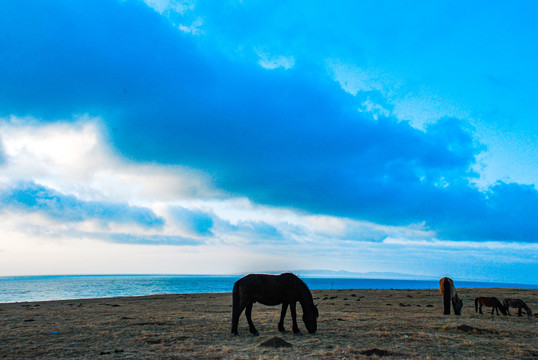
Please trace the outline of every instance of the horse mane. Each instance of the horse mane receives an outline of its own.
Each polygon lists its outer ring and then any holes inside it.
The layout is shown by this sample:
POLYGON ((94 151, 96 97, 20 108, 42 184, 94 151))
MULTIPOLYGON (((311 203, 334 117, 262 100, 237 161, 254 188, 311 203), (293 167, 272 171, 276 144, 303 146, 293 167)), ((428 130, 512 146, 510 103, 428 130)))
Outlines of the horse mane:
POLYGON ((292 273, 283 273, 282 275, 290 276, 294 279, 296 287, 299 292, 300 296, 299 301, 304 309, 305 310, 309 309, 314 312, 317 318, 317 309, 314 303, 313 297, 308 287, 304 281, 296 275, 292 273))
POLYGON ((446 312, 446 309, 450 309, 451 303, 451 285, 450 283, 446 278, 443 282, 443 298, 444 308, 446 312))
POLYGON ((285 273, 281 275, 291 275, 294 279, 296 287, 299 291, 304 300, 308 301, 308 302, 313 304, 313 298, 311 293, 306 283, 296 275, 292 273, 285 273))

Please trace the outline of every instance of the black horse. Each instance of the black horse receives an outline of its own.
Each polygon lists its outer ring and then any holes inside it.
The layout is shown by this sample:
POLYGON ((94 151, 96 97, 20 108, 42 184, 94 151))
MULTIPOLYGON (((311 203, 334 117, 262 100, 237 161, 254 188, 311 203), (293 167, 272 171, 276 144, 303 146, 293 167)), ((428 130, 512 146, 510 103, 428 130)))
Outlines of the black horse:
POLYGON ((303 310, 303 320, 309 333, 315 333, 317 329, 317 319, 319 315, 317 308, 314 304, 311 292, 303 281, 295 275, 290 273, 286 273, 279 275, 251 274, 246 276, 235 282, 233 289, 233 297, 232 326, 231 331, 233 335, 238 335, 238 324, 241 313, 245 309, 245 313, 249 326, 250 333, 254 335, 259 335, 252 321, 251 316, 252 308, 254 303, 258 302, 262 304, 272 306, 282 304, 282 308, 280 320, 278 324, 278 330, 282 332, 286 331, 283 324, 288 305, 289 305, 292 317, 294 334, 300 333, 296 319, 296 302, 299 301, 303 310))

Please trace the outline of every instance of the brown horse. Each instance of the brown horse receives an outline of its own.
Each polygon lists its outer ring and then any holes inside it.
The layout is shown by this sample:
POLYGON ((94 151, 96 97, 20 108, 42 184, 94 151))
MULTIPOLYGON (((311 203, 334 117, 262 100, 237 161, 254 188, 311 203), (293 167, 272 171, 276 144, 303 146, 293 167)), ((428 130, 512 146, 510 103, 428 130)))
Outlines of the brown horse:
POLYGON ((294 334, 300 333, 296 319, 296 305, 297 301, 301 304, 303 311, 303 321, 309 333, 315 333, 317 329, 317 319, 319 315, 317 307, 314 304, 312 295, 306 284, 296 275, 289 273, 285 273, 280 275, 256 274, 250 274, 236 281, 233 288, 233 293, 232 326, 231 333, 238 336, 238 327, 239 317, 244 309, 249 327, 249 331, 254 335, 259 335, 251 319, 251 312, 254 303, 258 302, 262 304, 272 306, 282 304, 281 316, 278 325, 278 330, 282 332, 286 332, 283 324, 287 308, 289 305, 291 313, 294 334))
POLYGON ((451 302, 454 309, 455 315, 461 315, 461 310, 463 305, 463 301, 459 298, 453 283, 452 278, 444 277, 439 280, 440 290, 442 296, 444 308, 444 315, 450 315, 450 306, 451 302))
POLYGON ((499 309, 503 315, 507 315, 507 311, 505 307, 497 298, 493 297, 477 297, 475 300, 475 311, 481 313, 479 314, 483 314, 482 310, 482 306, 486 305, 484 306, 492 307, 492 310, 491 315, 493 315, 495 310, 498 316, 499 314, 499 309))
POLYGON ((527 313, 528 317, 532 317, 532 312, 530 308, 520 299, 505 298, 503 301, 503 305, 504 305, 509 315, 511 315, 509 311, 509 307, 512 306, 510 307, 518 308, 518 316, 521 317, 522 315, 522 309, 525 309, 526 313, 527 313))

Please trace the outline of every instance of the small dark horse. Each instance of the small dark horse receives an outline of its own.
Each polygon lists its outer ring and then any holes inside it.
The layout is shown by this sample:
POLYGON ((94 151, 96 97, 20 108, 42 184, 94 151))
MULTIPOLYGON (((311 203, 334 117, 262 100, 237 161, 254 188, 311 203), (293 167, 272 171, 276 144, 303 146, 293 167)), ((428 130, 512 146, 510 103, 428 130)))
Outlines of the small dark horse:
POLYGON ((443 299, 444 311, 444 315, 450 315, 450 306, 451 302, 454 309, 455 315, 461 315, 461 310, 463 305, 463 301, 459 298, 454 285, 452 279, 446 277, 442 277, 439 282, 440 286, 440 291, 443 299))
POLYGON ((293 324, 293 333, 300 333, 296 319, 296 302, 299 301, 303 310, 303 320, 309 333, 315 333, 317 329, 317 319, 319 315, 310 291, 304 282, 295 275, 290 273, 286 273, 279 275, 253 274, 245 276, 234 283, 233 293, 232 328, 231 329, 232 334, 238 335, 238 324, 241 313, 245 309, 245 313, 249 326, 250 333, 254 335, 259 335, 252 321, 251 316, 252 308, 254 303, 258 302, 262 304, 272 306, 282 304, 282 308, 280 320, 278 324, 278 330, 282 332, 286 331, 283 324, 288 305, 290 308, 293 324))
POLYGON ((499 309, 503 315, 507 315, 507 311, 505 307, 503 305, 497 298, 493 297, 477 297, 475 300, 475 311, 481 313, 479 314, 483 314, 482 310, 482 306, 486 305, 484 306, 492 307, 492 310, 491 315, 493 315, 495 310, 498 316, 499 314, 499 309))
POLYGON ((509 311, 509 307, 512 306, 510 307, 518 308, 518 316, 521 317, 522 315, 522 309, 525 309, 526 313, 527 313, 528 317, 532 317, 532 312, 530 308, 520 299, 505 298, 503 301, 503 305, 504 305, 509 315, 511 315, 509 311))

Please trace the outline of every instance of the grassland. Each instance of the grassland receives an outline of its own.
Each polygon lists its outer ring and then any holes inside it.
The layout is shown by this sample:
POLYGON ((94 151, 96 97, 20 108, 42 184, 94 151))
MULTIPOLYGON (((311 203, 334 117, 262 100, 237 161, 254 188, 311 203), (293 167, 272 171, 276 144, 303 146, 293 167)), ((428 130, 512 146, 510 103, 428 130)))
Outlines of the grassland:
MULTIPOLYGON (((538 359, 538 337, 537 318, 512 316, 492 316, 487 308, 483 316, 475 313, 473 299, 478 296, 514 297, 523 299, 538 314, 538 289, 457 289, 464 301, 463 316, 443 316, 441 298, 437 290, 322 290, 312 291, 319 308, 318 333, 309 335, 300 321, 299 325, 305 334, 297 336, 290 332, 282 334, 276 330, 281 308, 255 304, 252 318, 261 335, 256 337, 249 334, 245 318, 241 317, 239 329, 241 336, 230 336, 231 294, 187 294, 24 303, 0 304, 0 358, 19 359, 31 358, 46 359, 313 359, 423 358, 442 359, 467 358, 490 359, 538 359), (264 342, 277 336, 293 346, 279 348, 259 346, 264 342), (462 325, 470 326, 466 331, 457 328, 462 325)), ((291 320, 288 313, 285 325, 291 330, 291 320)))

